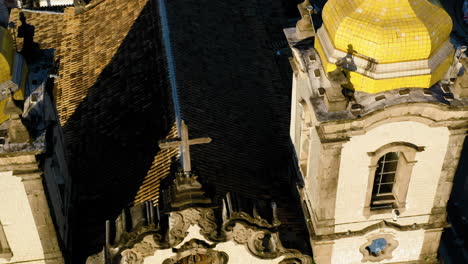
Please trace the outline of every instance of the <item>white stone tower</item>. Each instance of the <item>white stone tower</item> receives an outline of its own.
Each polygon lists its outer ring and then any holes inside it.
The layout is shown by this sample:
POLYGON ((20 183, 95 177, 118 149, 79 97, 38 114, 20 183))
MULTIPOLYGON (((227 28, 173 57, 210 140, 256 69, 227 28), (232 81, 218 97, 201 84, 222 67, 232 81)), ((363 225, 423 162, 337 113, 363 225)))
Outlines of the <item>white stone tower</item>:
POLYGON ((290 60, 294 72, 292 98, 291 133, 304 183, 299 189, 308 223, 315 261, 319 264, 378 263, 435 263, 441 234, 446 224, 446 204, 450 194, 468 124, 468 107, 466 75, 461 68, 465 59, 458 48, 456 52, 448 38, 453 24, 444 10, 424 0, 329 0, 322 11, 323 24, 316 32, 310 25, 310 14, 314 11, 307 0, 298 6, 303 17, 295 28, 284 29, 294 55, 290 60))

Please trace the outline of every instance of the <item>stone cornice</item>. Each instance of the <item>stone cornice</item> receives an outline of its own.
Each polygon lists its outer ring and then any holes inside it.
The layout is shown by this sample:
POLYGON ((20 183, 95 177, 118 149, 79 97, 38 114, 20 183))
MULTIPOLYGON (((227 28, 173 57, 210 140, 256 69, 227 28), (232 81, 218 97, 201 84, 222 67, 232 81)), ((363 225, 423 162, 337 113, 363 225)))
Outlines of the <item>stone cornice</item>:
POLYGON ((445 222, 440 222, 428 224, 423 224, 401 225, 395 223, 384 221, 377 223, 369 226, 360 230, 356 231, 350 231, 337 233, 326 235, 316 235, 314 234, 310 237, 314 240, 321 241, 332 241, 337 239, 353 237, 360 236, 364 236, 368 233, 375 230, 384 228, 388 228, 400 231, 426 230, 433 229, 440 229, 445 228, 451 226, 445 222))
POLYGON ((317 128, 320 137, 323 142, 345 140, 350 137, 357 135, 361 135, 372 129, 385 123, 404 121, 413 121, 422 123, 432 127, 449 127, 449 129, 460 130, 468 128, 468 107, 453 108, 446 105, 431 103, 415 102, 413 103, 407 103, 389 106, 375 111, 364 116, 354 119, 350 119, 322 122, 317 128))

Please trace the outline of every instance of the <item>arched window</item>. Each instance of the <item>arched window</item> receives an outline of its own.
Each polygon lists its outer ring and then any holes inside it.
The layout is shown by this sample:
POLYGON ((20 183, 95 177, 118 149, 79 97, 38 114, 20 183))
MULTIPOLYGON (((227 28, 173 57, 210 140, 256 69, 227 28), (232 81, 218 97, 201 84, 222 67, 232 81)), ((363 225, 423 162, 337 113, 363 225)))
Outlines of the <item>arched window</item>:
POLYGON ((417 152, 424 150, 424 147, 420 147, 410 143, 404 142, 395 142, 384 145, 373 152, 367 152, 371 159, 368 187, 366 197, 366 203, 364 207, 364 214, 368 215, 376 213, 384 213, 388 211, 383 209, 394 209, 392 208, 404 209, 406 205, 406 199, 412 171, 413 167, 416 162, 415 158, 417 152))
POLYGON ((372 193, 371 208, 391 208, 395 207, 394 203, 395 199, 393 192, 397 171, 399 160, 400 152, 388 152, 378 159, 377 167, 375 174, 373 188, 372 193))

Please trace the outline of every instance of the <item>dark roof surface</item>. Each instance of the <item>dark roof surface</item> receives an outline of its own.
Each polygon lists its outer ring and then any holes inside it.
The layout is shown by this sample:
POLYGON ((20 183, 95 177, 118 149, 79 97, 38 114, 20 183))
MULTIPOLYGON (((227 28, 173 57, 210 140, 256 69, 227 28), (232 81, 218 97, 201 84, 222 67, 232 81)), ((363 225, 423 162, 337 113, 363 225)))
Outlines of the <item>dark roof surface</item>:
MULTIPOLYGON (((67 8, 55 28, 47 29, 49 18, 44 15, 45 22, 31 14, 28 21, 39 30, 50 31, 51 36, 35 38, 39 45, 49 48, 49 43, 56 48, 60 65, 54 89, 56 103, 68 150, 69 167, 75 183, 77 197, 74 220, 74 262, 82 264, 84 257, 103 249, 105 220, 114 219, 121 209, 130 204, 138 204, 149 200, 158 201, 162 179, 169 175, 178 150, 158 150, 157 140, 175 137, 174 116, 167 76, 166 60, 162 45, 157 1, 145 0, 106 0, 93 2, 83 13, 75 13, 75 8, 67 8), (60 36, 58 41, 53 36, 60 36)), ((290 73, 286 58, 275 55, 278 50, 288 46, 281 29, 286 21, 280 1, 220 1, 170 0, 167 5, 173 55, 176 68, 181 116, 188 124, 191 137, 210 136, 213 140, 210 144, 192 146, 192 164, 212 196, 219 200, 228 190, 252 198, 260 197, 277 202, 284 246, 306 250, 308 238, 299 204, 292 193, 289 182, 295 171, 289 139, 290 73)))
MULTIPOLYGON (((276 51, 287 45, 282 32, 282 26, 286 21, 280 1, 242 1, 172 0, 167 2, 168 17, 174 58, 177 76, 177 84, 182 118, 187 122, 192 137, 208 136, 213 139, 211 143, 192 147, 192 165, 208 185, 215 186, 216 192, 221 198, 225 192, 233 191, 248 197, 269 197, 277 201, 280 212, 279 216, 285 230, 295 230, 289 233, 297 243, 285 244, 289 247, 301 248, 308 240, 298 202, 293 197, 288 182, 293 166, 289 137, 290 96, 291 84, 287 78, 293 74, 288 70, 284 73, 286 58, 276 57, 276 51)), ((284 237, 283 242, 289 239, 284 237)))
POLYGON ((56 48, 56 60, 59 61, 58 76, 55 80, 54 95, 67 149, 69 169, 73 178, 76 200, 72 221, 74 253, 72 257, 75 263, 83 263, 86 257, 100 250, 103 246, 105 221, 113 218, 131 202, 158 199, 159 178, 168 175, 171 162, 177 152, 173 151, 159 151, 157 144, 158 140, 174 136, 171 94, 166 83, 166 68, 161 45, 156 5, 150 0, 107 0, 95 3, 83 13, 76 13, 74 8, 67 8, 62 15, 25 11, 28 21, 36 29, 35 40, 41 48, 56 48), (52 17, 60 18, 54 21, 52 17))

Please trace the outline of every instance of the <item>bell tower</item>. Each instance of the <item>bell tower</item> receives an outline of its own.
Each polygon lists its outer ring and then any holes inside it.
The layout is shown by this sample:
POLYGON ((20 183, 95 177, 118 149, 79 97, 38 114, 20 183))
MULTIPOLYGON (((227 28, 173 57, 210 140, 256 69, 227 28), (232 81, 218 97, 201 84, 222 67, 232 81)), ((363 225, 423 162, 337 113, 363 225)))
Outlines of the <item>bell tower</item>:
POLYGON ((303 182, 298 188, 307 220, 315 261, 319 264, 368 263, 436 263, 440 237, 446 223, 446 207, 468 127, 468 95, 466 89, 466 71, 461 70, 466 59, 462 48, 455 49, 449 41, 452 20, 444 10, 424 0, 329 0, 322 11, 323 25, 316 30, 311 25, 310 16, 314 11, 308 0, 298 6, 302 18, 296 27, 284 30, 292 51, 291 65, 294 70, 291 115, 291 137, 296 151, 303 182))

